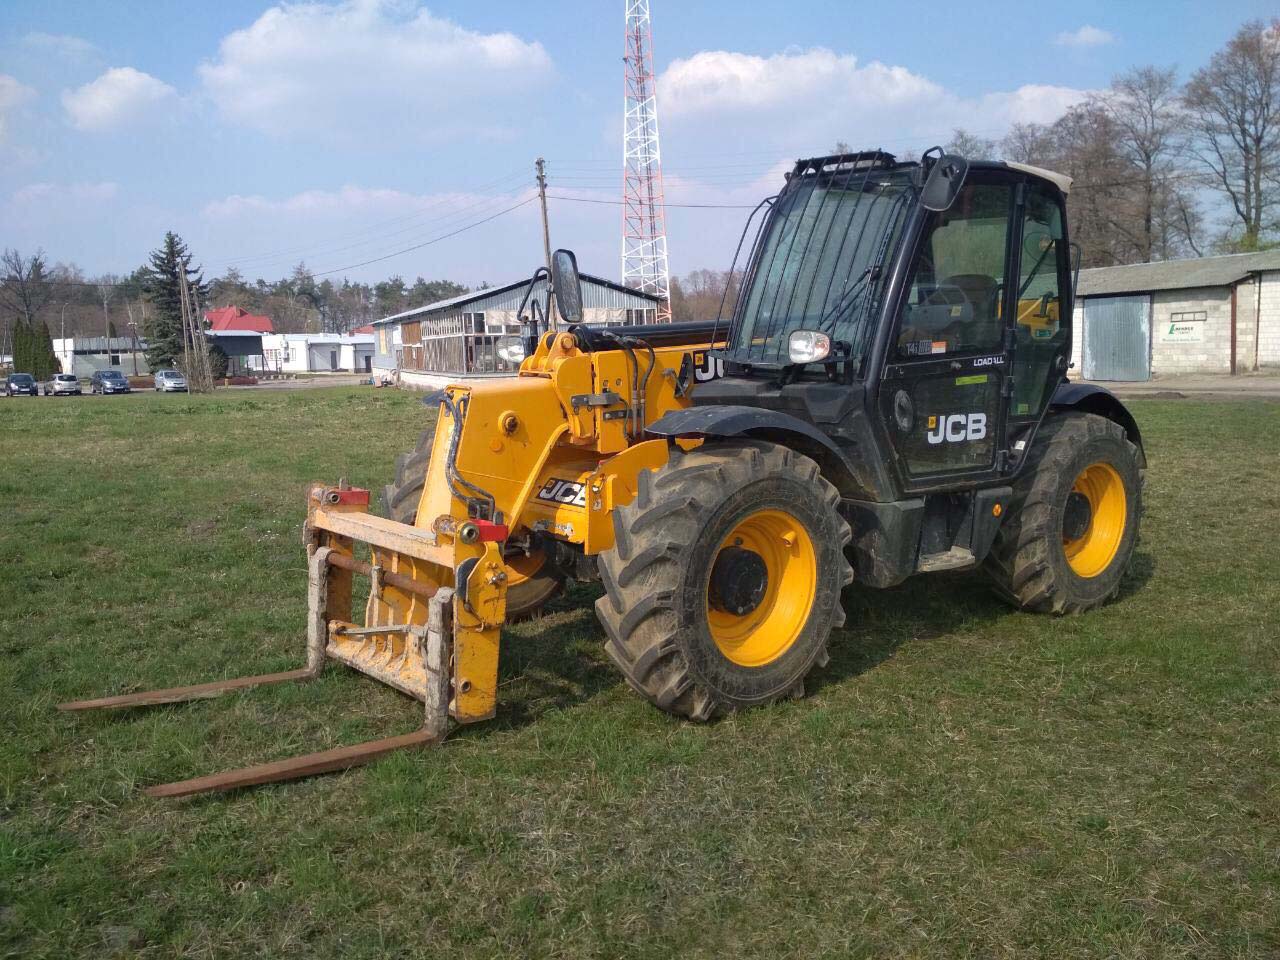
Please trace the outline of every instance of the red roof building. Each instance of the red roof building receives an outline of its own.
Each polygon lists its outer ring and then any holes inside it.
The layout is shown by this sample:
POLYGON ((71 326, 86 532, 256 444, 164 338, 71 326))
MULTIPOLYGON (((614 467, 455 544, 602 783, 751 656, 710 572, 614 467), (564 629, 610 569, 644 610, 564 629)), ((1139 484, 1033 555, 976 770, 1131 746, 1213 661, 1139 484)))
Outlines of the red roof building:
POLYGON ((206 311, 205 318, 211 332, 220 332, 274 333, 271 317, 262 315, 253 315, 238 307, 230 306, 206 311))
POLYGON ((349 332, 352 334, 375 334, 374 324, 370 323, 354 329, 349 332))

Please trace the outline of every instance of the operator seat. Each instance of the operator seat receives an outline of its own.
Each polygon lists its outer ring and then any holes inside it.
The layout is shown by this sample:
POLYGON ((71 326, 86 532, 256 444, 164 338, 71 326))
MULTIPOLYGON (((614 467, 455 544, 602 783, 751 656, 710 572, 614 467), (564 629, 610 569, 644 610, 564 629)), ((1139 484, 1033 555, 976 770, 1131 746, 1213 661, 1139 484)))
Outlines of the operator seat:
POLYGON ((959 338, 962 345, 967 348, 985 349, 998 347, 1001 337, 1001 324, 997 307, 999 285, 993 277, 979 274, 958 274, 948 278, 943 282, 959 289, 973 308, 973 319, 961 325, 959 338))

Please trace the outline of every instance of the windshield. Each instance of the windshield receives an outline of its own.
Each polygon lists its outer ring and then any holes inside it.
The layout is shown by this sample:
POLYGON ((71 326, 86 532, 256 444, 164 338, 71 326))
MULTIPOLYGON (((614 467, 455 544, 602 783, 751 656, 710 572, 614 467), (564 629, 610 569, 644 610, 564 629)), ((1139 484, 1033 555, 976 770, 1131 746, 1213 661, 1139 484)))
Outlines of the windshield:
POLYGON ((28 374, 16 374, 9 377, 11 382, 20 383, 28 383, 33 382, 32 376, 28 374))
POLYGON ((110 371, 101 373, 101 377, 104 379, 119 380, 123 379, 123 375, 118 372, 114 371, 110 371))
POLYGON ((833 338, 833 359, 860 358, 865 350, 885 264, 894 248, 914 196, 910 168, 889 169, 866 162, 799 166, 778 198, 763 229, 756 260, 749 272, 747 290, 734 317, 726 358, 738 363, 786 365, 788 333, 798 329, 820 330, 833 338))
POLYGON ((59 374, 54 378, 63 382, 73 381, 77 379, 74 375, 66 374, 59 374))

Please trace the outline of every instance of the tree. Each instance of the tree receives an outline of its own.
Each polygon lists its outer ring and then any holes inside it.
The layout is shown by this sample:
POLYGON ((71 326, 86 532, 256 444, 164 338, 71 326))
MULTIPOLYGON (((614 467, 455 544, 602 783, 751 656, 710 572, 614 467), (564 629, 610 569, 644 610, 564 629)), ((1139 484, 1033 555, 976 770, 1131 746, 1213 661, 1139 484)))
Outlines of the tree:
POLYGON ((1208 172, 1216 188, 1227 197, 1233 214, 1233 232, 1240 231, 1233 247, 1243 251, 1260 249, 1264 232, 1277 226, 1274 212, 1280 203, 1280 17, 1267 24, 1257 20, 1246 23, 1224 48, 1213 55, 1208 65, 1195 72, 1184 90, 1183 101, 1191 117, 1193 155, 1208 172))
POLYGON ((182 240, 172 232, 167 232, 161 247, 151 253, 144 283, 151 309, 145 328, 148 342, 147 361, 152 369, 175 366, 184 355, 184 349, 193 345, 190 333, 184 330, 182 315, 182 277, 195 294, 197 302, 203 302, 208 296, 200 269, 192 266, 190 253, 182 240))
MULTIPOLYGON (((109 275, 104 275, 96 284, 96 289, 102 304, 104 326, 103 327, 104 336, 109 339, 116 336, 114 325, 110 318, 109 305, 116 293, 116 277, 109 275)), ((110 350, 111 344, 108 342, 108 353, 110 350)))
POLYGON ((1010 161, 1044 167, 1048 167, 1055 161, 1057 146, 1052 129, 1048 124, 1028 123, 1015 123, 1001 142, 1000 151, 1005 158, 1010 161))
POLYGON ((25 325, 28 331, 34 333, 39 314, 52 298, 55 291, 49 279, 43 250, 38 249, 30 258, 24 258, 17 249, 5 249, 0 257, 0 267, 3 271, 3 276, 0 280, 0 303, 5 309, 5 327, 0 339, 0 353, 6 352, 5 347, 13 344, 16 364, 17 335, 10 323, 10 316, 15 317, 19 325, 25 325))
POLYGON ((979 137, 962 128, 954 128, 950 142, 945 147, 947 152, 960 155, 969 159, 993 159, 997 153, 997 145, 996 141, 979 137))
POLYGON ((40 320, 33 327, 24 322, 19 322, 14 329, 13 358, 13 368, 15 372, 29 373, 38 381, 48 380, 55 373, 60 371, 60 365, 53 349, 51 337, 46 324, 40 320))
POLYGON ((1121 259, 1145 262, 1177 255, 1195 247, 1198 218, 1188 173, 1180 161, 1185 153, 1185 124, 1174 70, 1145 66, 1131 70, 1114 79, 1109 89, 1089 98, 1089 107, 1107 116, 1117 152, 1130 168, 1109 219, 1111 227, 1129 243, 1133 250, 1121 259))
POLYGON ((229 358, 225 350, 220 344, 215 342, 209 348, 210 371, 215 380, 226 377, 229 365, 229 358))

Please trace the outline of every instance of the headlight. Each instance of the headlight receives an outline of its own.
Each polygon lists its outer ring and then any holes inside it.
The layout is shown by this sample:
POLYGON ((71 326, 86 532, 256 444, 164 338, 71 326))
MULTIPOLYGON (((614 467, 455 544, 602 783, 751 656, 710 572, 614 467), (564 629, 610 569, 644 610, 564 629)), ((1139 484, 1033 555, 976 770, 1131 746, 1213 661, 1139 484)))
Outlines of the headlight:
POLYGON ((792 332, 788 337, 789 358, 792 363, 801 364, 820 361, 829 355, 831 347, 831 341, 829 335, 815 331, 798 330, 792 332))
POLYGON ((499 338, 496 342, 496 351, 499 357, 505 361, 514 364, 518 364, 522 362, 526 355, 524 344, 520 336, 509 335, 499 338))

